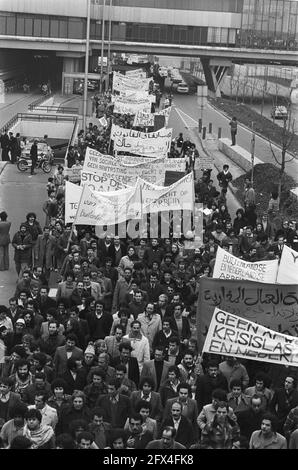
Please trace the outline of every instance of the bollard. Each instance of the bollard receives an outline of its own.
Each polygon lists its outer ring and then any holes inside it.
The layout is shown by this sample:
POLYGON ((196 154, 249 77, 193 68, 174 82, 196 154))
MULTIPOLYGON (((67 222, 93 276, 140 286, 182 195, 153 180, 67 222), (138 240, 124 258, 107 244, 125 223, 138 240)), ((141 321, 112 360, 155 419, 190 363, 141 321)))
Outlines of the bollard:
POLYGON ((220 139, 222 135, 222 129, 220 126, 218 129, 218 139, 220 139))
POLYGON ((212 134, 212 123, 209 123, 208 133, 211 134, 212 134))
POLYGON ((203 119, 199 118, 198 125, 199 129, 199 133, 201 133, 202 129, 202 120, 203 119))
POLYGON ((206 126, 204 126, 202 130, 203 131, 202 134, 202 139, 205 140, 206 136, 206 126))

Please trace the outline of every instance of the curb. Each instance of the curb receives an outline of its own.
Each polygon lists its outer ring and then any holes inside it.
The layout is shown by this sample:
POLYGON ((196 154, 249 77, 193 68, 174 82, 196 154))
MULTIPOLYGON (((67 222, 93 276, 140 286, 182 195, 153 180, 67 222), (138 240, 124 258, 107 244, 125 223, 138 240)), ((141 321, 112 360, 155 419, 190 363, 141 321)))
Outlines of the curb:
MULTIPOLYGON (((256 135, 265 141, 265 142, 270 143, 275 146, 280 150, 282 151, 282 148, 276 143, 271 141, 258 132, 254 131, 255 135, 256 135)), ((231 116, 221 110, 214 105, 208 100, 208 105, 221 114, 228 119, 231 119, 231 116)), ((238 125, 243 128, 250 132, 253 130, 244 124, 238 121, 238 125)), ((298 159, 298 154, 297 154, 287 151, 287 154, 296 159, 298 159)))

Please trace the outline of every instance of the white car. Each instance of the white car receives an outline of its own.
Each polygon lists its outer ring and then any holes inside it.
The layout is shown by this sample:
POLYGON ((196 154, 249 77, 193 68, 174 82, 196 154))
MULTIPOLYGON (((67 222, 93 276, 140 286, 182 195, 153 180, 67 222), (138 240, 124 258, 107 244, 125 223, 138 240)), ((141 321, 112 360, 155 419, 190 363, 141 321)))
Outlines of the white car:
POLYGON ((177 93, 188 94, 189 92, 189 88, 187 84, 185 83, 179 83, 177 87, 177 93))

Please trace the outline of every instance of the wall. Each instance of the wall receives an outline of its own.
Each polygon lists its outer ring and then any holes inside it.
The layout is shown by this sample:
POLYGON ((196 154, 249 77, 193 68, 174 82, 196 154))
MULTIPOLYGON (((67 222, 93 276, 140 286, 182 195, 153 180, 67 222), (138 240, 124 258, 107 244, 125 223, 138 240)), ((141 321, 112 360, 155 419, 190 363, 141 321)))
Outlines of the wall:
POLYGON ((67 141, 70 137, 73 129, 74 123, 72 122, 66 122, 60 121, 57 123, 47 122, 25 121, 19 121, 14 127, 11 131, 15 133, 20 132, 21 136, 32 137, 43 137, 46 133, 49 138, 66 139, 67 141))

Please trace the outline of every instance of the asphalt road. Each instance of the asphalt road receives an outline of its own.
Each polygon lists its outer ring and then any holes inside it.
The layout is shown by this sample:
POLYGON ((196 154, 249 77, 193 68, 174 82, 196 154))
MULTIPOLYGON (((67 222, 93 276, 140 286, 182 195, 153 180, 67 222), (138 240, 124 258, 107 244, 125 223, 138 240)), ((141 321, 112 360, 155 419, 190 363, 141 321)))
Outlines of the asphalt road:
MULTIPOLYGON (((36 213, 37 219, 43 228, 45 221, 45 215, 42 210, 42 206, 47 198, 46 186, 47 180, 50 174, 44 174, 40 168, 36 170, 37 174, 32 176, 28 172, 22 173, 18 171, 16 165, 7 164, 0 177, 0 211, 5 210, 8 215, 8 220, 12 222, 10 233, 12 239, 13 236, 19 229, 20 224, 26 220, 26 214, 32 211, 36 213)), ((14 255, 14 250, 10 244, 10 267, 9 271, 0 271, 0 281, 1 303, 7 305, 8 300, 14 293, 17 276, 13 259, 14 255)))
MULTIPOLYGON (((189 123, 195 124, 201 116, 201 111, 197 103, 197 99, 196 95, 183 95, 175 94, 174 96, 173 105, 180 109, 189 116, 189 123)), ((213 131, 217 135, 218 127, 222 127, 222 137, 230 138, 229 119, 207 104, 207 105, 203 112, 203 125, 208 127, 209 123, 212 123, 213 131)), ((257 135, 255 141, 255 156, 265 163, 271 163, 276 164, 273 156, 272 151, 275 153, 277 159, 281 162, 281 150, 273 144, 271 150, 269 142, 265 140, 257 135)), ((238 124, 237 140, 237 144, 250 152, 252 132, 238 124)), ((293 177, 298 184, 298 159, 296 158, 286 164, 286 173, 293 177)), ((173 115, 178 113, 171 112, 170 124, 173 128, 173 134, 174 136, 178 135, 179 120, 173 115)), ((290 159, 292 156, 287 155, 286 159, 290 159)), ((183 132, 182 128, 179 132, 183 132)))

